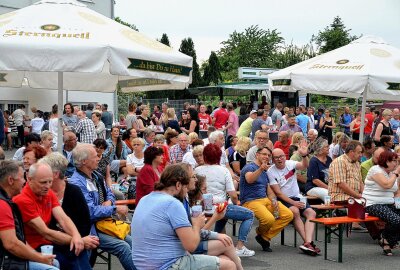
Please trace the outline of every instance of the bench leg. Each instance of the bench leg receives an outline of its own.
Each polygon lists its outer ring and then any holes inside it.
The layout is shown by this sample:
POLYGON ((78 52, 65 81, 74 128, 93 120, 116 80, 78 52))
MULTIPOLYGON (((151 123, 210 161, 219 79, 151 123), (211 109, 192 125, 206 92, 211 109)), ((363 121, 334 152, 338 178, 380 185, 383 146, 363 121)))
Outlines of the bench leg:
POLYGON ((327 246, 328 242, 328 226, 324 226, 325 232, 324 247, 325 251, 324 256, 324 260, 327 260, 327 254, 328 250, 327 246))
POLYGON ((285 231, 286 230, 282 229, 281 234, 281 245, 285 245, 285 231))
POLYGON ((342 263, 342 257, 343 241, 343 224, 339 224, 339 237, 338 235, 339 239, 338 252, 338 262, 342 263))

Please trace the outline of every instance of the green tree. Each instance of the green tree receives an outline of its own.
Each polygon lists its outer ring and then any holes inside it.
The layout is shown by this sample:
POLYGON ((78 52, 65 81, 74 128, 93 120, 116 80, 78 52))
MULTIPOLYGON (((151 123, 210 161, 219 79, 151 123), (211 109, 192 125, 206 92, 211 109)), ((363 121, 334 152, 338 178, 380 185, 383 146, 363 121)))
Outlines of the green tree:
POLYGON ((267 30, 262 29, 257 25, 248 27, 244 32, 239 32, 235 31, 230 35, 228 40, 222 42, 223 46, 218 53, 219 58, 221 65, 222 77, 224 81, 238 80, 238 73, 237 69, 240 67, 274 67, 274 60, 279 48, 284 40, 276 29, 272 30, 267 29, 267 30))
POLYGON ((316 43, 318 47, 320 53, 325 53, 348 44, 359 37, 350 34, 351 29, 347 29, 342 20, 338 15, 334 19, 331 25, 327 27, 322 31, 319 31, 318 35, 312 37, 312 41, 316 43))
POLYGON ((299 47, 291 43, 292 44, 286 45, 284 45, 282 49, 276 54, 273 65, 270 67, 281 69, 298 63, 309 59, 315 56, 316 56, 316 54, 313 47, 311 43, 303 46, 299 47))
POLYGON ((117 17, 116 16, 115 21, 129 27, 130 28, 136 31, 139 31, 137 27, 133 24, 130 24, 124 21, 119 17, 117 17))
POLYGON ((203 82, 205 86, 207 86, 211 84, 215 85, 222 81, 222 78, 221 73, 219 60, 217 55, 213 50, 210 55, 208 60, 204 66, 203 82))
POLYGON ((166 33, 163 33, 161 38, 160 41, 162 43, 165 45, 169 46, 170 48, 170 42, 168 37, 166 33))
POLYGON ((192 84, 188 87, 194 88, 202 85, 202 81, 198 63, 197 64, 197 59, 196 52, 194 46, 193 40, 189 37, 190 38, 184 39, 182 41, 179 50, 181 52, 192 57, 193 59, 192 81, 192 84))

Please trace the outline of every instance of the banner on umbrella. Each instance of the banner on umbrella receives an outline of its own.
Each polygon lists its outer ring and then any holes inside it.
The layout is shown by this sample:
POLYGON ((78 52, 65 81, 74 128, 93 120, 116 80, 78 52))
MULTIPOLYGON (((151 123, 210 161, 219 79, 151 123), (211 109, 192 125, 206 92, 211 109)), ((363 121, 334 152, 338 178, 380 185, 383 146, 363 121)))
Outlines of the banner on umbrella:
POLYGON ((128 58, 131 64, 127 67, 130 69, 137 69, 151 71, 165 73, 184 76, 189 76, 192 68, 184 66, 164 63, 152 61, 137 59, 128 58))

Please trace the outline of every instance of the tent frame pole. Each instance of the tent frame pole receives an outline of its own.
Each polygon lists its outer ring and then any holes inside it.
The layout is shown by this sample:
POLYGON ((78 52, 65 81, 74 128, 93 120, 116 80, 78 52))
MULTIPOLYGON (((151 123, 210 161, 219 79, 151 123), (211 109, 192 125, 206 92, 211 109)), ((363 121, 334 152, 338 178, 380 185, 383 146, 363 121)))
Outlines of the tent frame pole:
POLYGON ((369 84, 367 84, 363 92, 362 106, 361 111, 361 120, 360 131, 359 142, 362 143, 364 142, 364 138, 365 120, 365 113, 366 107, 367 93, 369 88, 369 84))
POLYGON ((57 143, 57 149, 59 153, 62 153, 63 139, 63 122, 62 118, 63 114, 63 72, 58 71, 58 116, 57 143))

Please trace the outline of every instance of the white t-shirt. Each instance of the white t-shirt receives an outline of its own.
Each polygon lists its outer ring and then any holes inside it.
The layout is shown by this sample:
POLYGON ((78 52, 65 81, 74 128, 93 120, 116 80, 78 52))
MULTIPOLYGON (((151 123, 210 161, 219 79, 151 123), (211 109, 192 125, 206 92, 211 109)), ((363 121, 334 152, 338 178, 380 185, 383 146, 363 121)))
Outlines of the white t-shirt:
POLYGON ((58 118, 51 118, 49 121, 49 130, 53 135, 53 145, 56 149, 57 147, 58 130, 58 118))
POLYGON ((186 163, 192 166, 193 170, 197 165, 197 163, 193 156, 193 155, 192 151, 185 153, 182 160, 183 163, 186 163))
POLYGON ((273 126, 272 118, 268 116, 266 120, 264 121, 267 126, 273 126))
POLYGON ((40 135, 41 134, 41 130, 44 124, 44 120, 42 118, 36 117, 38 118, 33 118, 31 121, 32 133, 35 133, 40 135))
POLYGON ((270 185, 275 185, 279 184, 281 190, 286 196, 291 197, 300 197, 300 193, 297 181, 296 172, 296 167, 297 161, 287 160, 285 164, 285 168, 281 169, 281 170, 276 167, 276 165, 271 166, 268 170, 267 173, 270 185))
POLYGON ((235 191, 231 175, 227 168, 223 166, 219 165, 203 165, 195 168, 195 173, 206 177, 208 194, 209 193, 213 194, 213 203, 221 203, 227 201, 227 192, 235 191))
POLYGON ((378 173, 383 174, 387 179, 391 176, 385 172, 379 165, 375 165, 371 167, 366 176, 364 190, 362 195, 367 201, 366 206, 377 204, 394 204, 394 194, 398 189, 398 184, 396 180, 391 188, 387 189, 383 188, 372 179, 372 176, 378 173))
POLYGON ((134 154, 134 153, 128 155, 126 161, 127 165, 132 165, 136 168, 142 168, 144 165, 144 157, 140 159, 138 159, 134 154))

